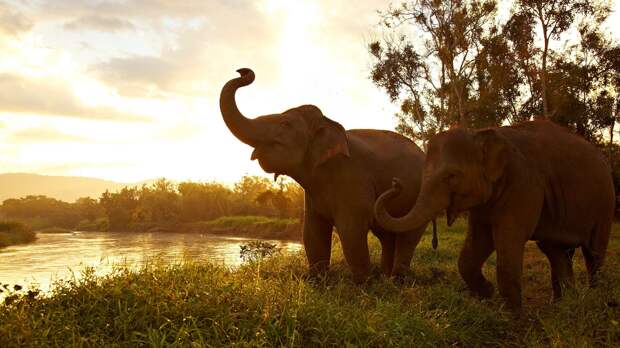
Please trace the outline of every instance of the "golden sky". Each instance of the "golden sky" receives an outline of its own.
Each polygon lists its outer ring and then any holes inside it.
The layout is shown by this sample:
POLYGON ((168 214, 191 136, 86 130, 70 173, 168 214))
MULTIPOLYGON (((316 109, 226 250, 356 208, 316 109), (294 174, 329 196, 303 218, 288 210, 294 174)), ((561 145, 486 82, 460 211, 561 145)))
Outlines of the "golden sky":
MULTIPOLYGON (((132 0, 118 1, 30 0, 0 1, 0 172, 24 172, 44 174, 89 176, 129 182, 163 176, 177 180, 218 180, 230 182, 245 174, 264 174, 255 162, 250 161, 251 149, 234 138, 223 125, 218 106, 219 91, 226 81, 238 75, 234 71, 241 67, 251 67, 257 75, 255 83, 238 92, 238 106, 248 116, 278 112, 303 104, 316 104, 325 115, 339 122, 346 128, 372 128, 393 129, 395 107, 368 79, 371 61, 365 45, 380 35, 376 10, 385 9, 390 2, 375 0, 132 0)), ((612 29, 619 34, 618 15, 613 14, 612 29)))

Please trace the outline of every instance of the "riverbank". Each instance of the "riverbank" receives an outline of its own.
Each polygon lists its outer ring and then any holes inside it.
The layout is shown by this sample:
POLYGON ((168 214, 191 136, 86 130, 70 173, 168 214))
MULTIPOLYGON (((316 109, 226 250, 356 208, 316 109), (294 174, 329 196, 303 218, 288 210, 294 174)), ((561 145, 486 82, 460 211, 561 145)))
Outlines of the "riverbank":
POLYGON ((30 243, 36 240, 36 234, 32 230, 22 223, 9 221, 0 222, 0 248, 7 247, 13 245, 30 243))
MULTIPOLYGON (((183 223, 162 223, 132 224, 125 228, 110 231, 106 220, 99 220, 92 222, 84 222, 72 229, 57 227, 49 227, 37 230, 36 233, 69 233, 73 231, 88 232, 103 232, 138 233, 149 232, 182 233, 197 233, 218 236, 225 236, 271 240, 296 241, 301 241, 302 231, 302 225, 298 219, 261 216, 224 216, 214 220, 183 223)), ((23 225, 28 226, 27 221, 23 225)))
MULTIPOLYGON (((458 252, 464 237, 464 223, 458 223, 456 227, 439 226, 439 249, 431 250, 430 234, 425 235, 415 255, 412 270, 400 283, 378 276, 379 246, 377 239, 369 238, 375 276, 367 285, 354 285, 339 246, 335 245, 332 258, 333 266, 323 280, 306 279, 307 266, 303 252, 269 257, 261 262, 246 264, 235 270, 204 262, 163 263, 154 261, 137 270, 119 267, 109 276, 97 276, 87 269, 82 279, 59 283, 48 297, 22 291, 0 309, 0 347, 20 346, 146 345, 217 346, 239 345, 250 346, 343 346, 348 343, 360 346, 618 346, 620 342, 620 274, 616 271, 620 265, 620 227, 615 226, 600 287, 588 289, 581 255, 576 255, 575 269, 578 286, 559 302, 550 303, 551 290, 548 262, 533 243, 528 244, 524 273, 525 318, 516 321, 506 312, 498 299, 479 301, 468 295, 456 267, 458 252)), ((493 257, 484 271, 495 284, 493 257)))
POLYGON ((187 223, 181 226, 178 231, 192 233, 199 233, 223 236, 233 236, 249 238, 277 240, 283 240, 300 241, 302 236, 301 231, 302 227, 298 219, 284 219, 259 216, 226 216, 210 221, 187 223))

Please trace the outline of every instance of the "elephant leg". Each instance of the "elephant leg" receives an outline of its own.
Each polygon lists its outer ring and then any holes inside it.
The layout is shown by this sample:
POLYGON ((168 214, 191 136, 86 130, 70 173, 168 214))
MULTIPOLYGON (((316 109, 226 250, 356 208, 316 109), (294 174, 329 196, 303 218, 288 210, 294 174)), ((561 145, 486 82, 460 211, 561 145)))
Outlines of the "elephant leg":
POLYGON ((396 251, 392 273, 393 276, 398 276, 410 269, 411 260, 412 260, 414 252, 427 226, 425 226, 417 230, 396 234, 396 251))
POLYGON ((464 244, 461 250, 458 262, 459 272, 473 295, 483 298, 489 298, 493 296, 494 288, 492 284, 486 279, 482 273, 482 267, 494 249, 494 245, 490 226, 473 222, 470 217, 468 233, 464 244))
POLYGON ((378 238, 381 244, 382 249, 381 254, 381 264, 382 272, 387 276, 391 275, 394 262, 394 256, 395 252, 396 242, 395 236, 391 233, 381 231, 377 231, 373 230, 373 232, 378 238))
POLYGON ((574 248, 568 248, 557 244, 546 242, 538 242, 537 244, 540 250, 546 255, 549 260, 551 268, 551 277, 553 292, 553 296, 555 300, 559 299, 562 295, 562 288, 570 288, 574 286, 574 279, 572 263, 572 258, 574 254, 574 248))
POLYGON ((508 229, 494 228, 493 231, 497 260, 497 281, 500 294, 505 300, 510 310, 514 312, 520 313, 522 304, 522 274, 524 251, 526 240, 519 237, 525 234, 514 231, 508 229))
POLYGON ((368 231, 368 224, 360 221, 349 221, 345 222, 336 223, 336 227, 340 238, 345 258, 353 274, 353 280, 358 284, 363 283, 367 280, 370 272, 370 261, 367 237, 368 231))
POLYGON ((315 276, 326 272, 329 266, 331 253, 332 233, 333 225, 310 210, 306 206, 303 234, 303 241, 306 254, 309 264, 309 271, 311 276, 315 276))
POLYGON ((601 227, 597 227, 594 232, 590 242, 587 246, 582 246, 582 251, 588 272, 590 285, 592 287, 596 286, 597 275, 604 262, 609 239, 610 227, 607 223, 601 227))

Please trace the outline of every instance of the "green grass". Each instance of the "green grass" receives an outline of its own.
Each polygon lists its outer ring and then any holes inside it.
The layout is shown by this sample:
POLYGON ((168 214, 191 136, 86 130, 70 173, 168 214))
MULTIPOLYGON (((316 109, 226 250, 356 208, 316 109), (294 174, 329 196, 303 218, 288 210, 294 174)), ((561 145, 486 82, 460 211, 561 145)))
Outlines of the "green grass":
POLYGON ((261 216, 225 216, 211 221, 195 222, 186 224, 180 229, 185 232, 195 232, 220 235, 231 235, 265 239, 276 239, 301 240, 301 227, 298 219, 284 219, 261 216))
POLYGON ((50 228, 45 228, 37 231, 37 233, 49 233, 53 234, 60 233, 71 233, 72 231, 68 229, 59 227, 48 227, 50 228))
POLYGON ((18 244, 23 244, 31 242, 36 239, 36 235, 29 227, 24 224, 18 222, 10 221, 0 221, 0 248, 18 244))
MULTIPOLYGON (((379 276, 378 266, 380 249, 376 239, 370 238, 372 258, 375 266, 373 279, 362 287, 354 284, 337 242, 333 251, 333 265, 324 279, 306 279, 307 264, 303 253, 272 256, 260 262, 249 263, 236 270, 217 265, 187 260, 177 264, 164 264, 155 260, 136 271, 121 265, 109 276, 96 276, 92 269, 86 269, 81 279, 57 283, 49 297, 12 291, 7 305, 0 305, 0 347, 25 346, 223 346, 362 346, 379 347, 516 346, 557 347, 616 346, 620 343, 620 274, 616 271, 620 265, 620 227, 616 224, 599 288, 588 289, 581 256, 576 257, 577 288, 558 302, 550 303, 551 290, 548 263, 534 245, 528 245, 524 273, 525 317, 517 321, 505 311, 499 299, 480 301, 469 296, 456 269, 458 250, 464 238, 464 224, 459 222, 451 228, 439 225, 439 250, 432 251, 429 232, 422 240, 414 258, 411 272, 398 282, 379 276)), ((494 258, 483 270, 494 283, 494 258)))

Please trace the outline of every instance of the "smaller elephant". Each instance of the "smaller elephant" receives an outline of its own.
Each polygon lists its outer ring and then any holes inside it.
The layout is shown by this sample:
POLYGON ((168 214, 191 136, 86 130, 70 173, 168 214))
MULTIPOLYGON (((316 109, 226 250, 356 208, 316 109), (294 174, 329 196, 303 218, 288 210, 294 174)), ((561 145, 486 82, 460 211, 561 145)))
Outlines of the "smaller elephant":
POLYGON ((305 204, 303 234, 303 243, 312 276, 327 271, 330 262, 332 243, 332 231, 335 227, 340 238, 344 256, 356 282, 364 282, 370 273, 370 258, 367 241, 369 229, 379 239, 382 247, 381 266, 385 275, 396 275, 408 269, 415 249, 427 224, 420 224, 419 231, 403 234, 396 234, 389 230, 380 228, 374 220, 373 208, 378 195, 388 189, 394 176, 405 176, 407 188, 399 198, 390 203, 387 208, 392 214, 403 215, 415 201, 420 187, 424 154, 414 142, 394 132, 368 129, 345 130, 340 124, 326 117, 319 108, 313 105, 303 105, 278 113, 251 118, 246 118, 237 107, 235 96, 237 90, 252 83, 256 77, 252 70, 246 68, 238 70, 240 76, 227 82, 222 89, 220 96, 220 109, 225 124, 235 137, 254 148, 251 157, 268 173, 288 175, 301 185, 305 192, 305 204))
POLYGON ((449 226, 459 213, 468 211, 468 233, 458 261, 459 272, 473 294, 488 298, 493 292, 493 286, 482 274, 481 267, 494 250, 497 256, 497 280, 500 292, 510 308, 518 312, 521 307, 521 287, 523 258, 525 243, 529 240, 534 240, 550 262, 552 287, 555 299, 561 296, 562 288, 574 284, 572 256, 576 247, 581 246, 592 286, 605 257, 615 208, 615 196, 610 167, 600 151, 591 144, 550 121, 536 120, 516 125, 475 131, 459 128, 440 133, 430 139, 424 167, 421 191, 413 208, 402 218, 394 218, 385 209, 385 205, 402 190, 397 179, 391 189, 381 195, 375 205, 375 216, 380 225, 392 231, 412 231, 445 210, 449 226))

